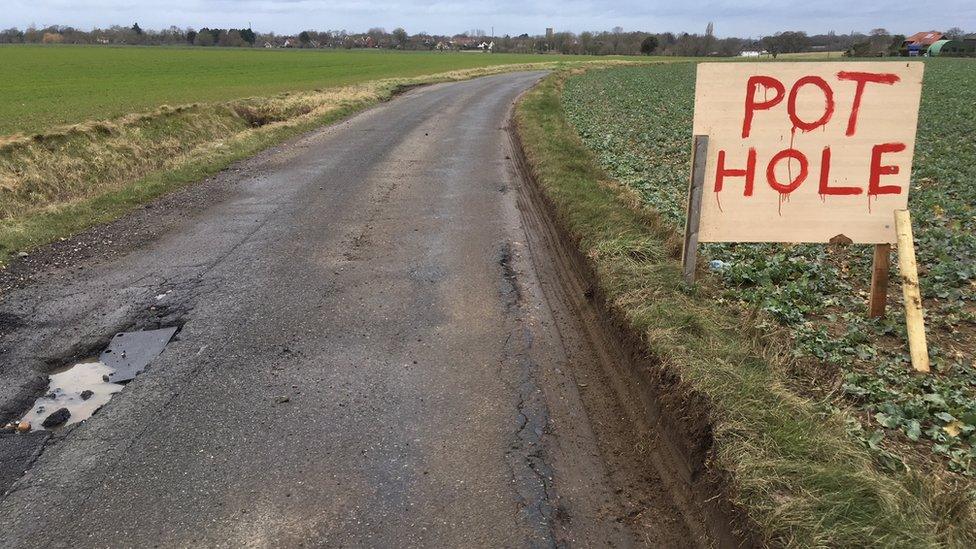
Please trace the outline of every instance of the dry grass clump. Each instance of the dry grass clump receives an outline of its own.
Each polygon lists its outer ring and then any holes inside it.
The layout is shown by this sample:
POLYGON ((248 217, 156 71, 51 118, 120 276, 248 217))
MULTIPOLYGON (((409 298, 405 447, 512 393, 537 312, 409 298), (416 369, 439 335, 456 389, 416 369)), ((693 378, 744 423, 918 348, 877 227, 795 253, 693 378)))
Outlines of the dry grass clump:
POLYGON ((0 220, 50 208, 115 190, 153 171, 174 168, 233 140, 242 138, 264 126, 296 123, 349 105, 379 99, 379 90, 343 89, 322 92, 290 95, 264 99, 253 99, 223 104, 201 104, 176 107, 164 106, 150 113, 141 113, 113 121, 82 124, 43 134, 9 140, 0 146, 0 220))
POLYGON ((36 136, 8 143, 0 148, 0 219, 7 219, 30 211, 89 196, 115 188, 127 181, 148 171, 163 168, 180 162, 199 145, 207 141, 232 135, 246 128, 246 124, 228 108, 195 106, 181 109, 161 108, 151 115, 72 128, 65 131, 36 136))

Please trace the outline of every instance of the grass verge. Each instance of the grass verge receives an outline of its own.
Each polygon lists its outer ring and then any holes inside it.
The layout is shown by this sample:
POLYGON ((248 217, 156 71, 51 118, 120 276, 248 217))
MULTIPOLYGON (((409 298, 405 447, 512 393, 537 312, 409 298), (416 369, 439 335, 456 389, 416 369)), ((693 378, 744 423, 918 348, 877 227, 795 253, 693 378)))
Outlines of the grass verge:
MULTIPOLYGON (((517 70, 557 69, 568 62, 514 64, 461 70, 416 77, 386 79, 326 90, 281 94, 273 97, 245 99, 222 103, 203 103, 175 107, 163 106, 152 112, 135 114, 115 120, 79 124, 36 135, 0 137, 0 264, 5 263, 12 254, 30 249, 95 225, 116 219, 128 211, 181 186, 197 181, 257 152, 319 126, 326 125, 388 99, 407 86, 459 80, 517 70)), ((600 61, 603 66, 616 62, 600 61)))
POLYGON ((847 431, 857 420, 828 402, 803 397, 794 389, 798 381, 777 334, 756 330, 754 318, 717 303, 722 289, 708 277, 693 291, 682 285, 677 257, 680 240, 674 229, 631 192, 609 180, 565 118, 560 96, 567 72, 559 72, 523 97, 516 110, 516 127, 533 175, 555 210, 558 224, 571 236, 596 276, 595 282, 612 317, 620 319, 668 374, 680 378, 683 386, 708 402, 714 441, 708 466, 729 478, 727 499, 747 520, 752 536, 762 543, 777 546, 900 546, 913 547, 972 546, 976 541, 976 512, 967 494, 908 470, 891 470, 878 463, 847 431))

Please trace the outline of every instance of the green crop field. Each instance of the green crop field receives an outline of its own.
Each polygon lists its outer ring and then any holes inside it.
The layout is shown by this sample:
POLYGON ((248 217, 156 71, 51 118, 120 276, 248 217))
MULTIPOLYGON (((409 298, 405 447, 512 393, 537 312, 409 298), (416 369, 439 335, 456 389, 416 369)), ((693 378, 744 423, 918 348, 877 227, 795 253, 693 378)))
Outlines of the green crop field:
POLYGON ((286 91, 318 89, 392 77, 409 77, 461 69, 507 64, 557 60, 555 56, 442 52, 350 51, 140 47, 0 46, 0 64, 3 74, 0 87, 0 135, 22 132, 37 132, 54 126, 96 119, 112 118, 132 112, 149 110, 163 104, 222 101, 254 96, 266 96, 286 91))
MULTIPOLYGON (((748 309, 760 308, 771 322, 789 329, 799 366, 825 372, 839 394, 838 405, 854 407, 863 421, 850 427, 885 461, 897 464, 906 453, 893 450, 910 448, 962 474, 976 475, 976 191, 976 64, 973 60, 934 59, 927 62, 910 203, 913 217, 933 369, 932 376, 914 375, 909 362, 899 284, 891 285, 888 318, 878 321, 866 319, 866 290, 869 285, 872 250, 867 245, 835 249, 817 245, 707 245, 704 252, 726 288, 723 300, 748 309)), ((634 189, 677 228, 683 226, 689 163, 695 80, 694 63, 596 70, 568 79, 562 100, 566 115, 605 170, 614 178, 634 189)))

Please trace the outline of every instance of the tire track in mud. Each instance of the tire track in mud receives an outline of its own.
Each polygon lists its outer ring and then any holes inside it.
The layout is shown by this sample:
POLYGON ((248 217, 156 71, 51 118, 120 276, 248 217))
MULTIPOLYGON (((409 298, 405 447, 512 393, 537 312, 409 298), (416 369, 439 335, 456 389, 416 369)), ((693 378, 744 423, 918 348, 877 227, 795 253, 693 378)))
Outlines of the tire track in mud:
MULTIPOLYGON (((574 361, 572 370, 584 409, 594 426, 602 457, 624 512, 615 519, 630 525, 644 543, 650 546, 708 546, 737 547, 743 545, 733 533, 721 500, 722 494, 698 477, 701 466, 684 448, 710 445, 710 441, 695 441, 702 434, 696 429, 684 431, 680 422, 669 421, 655 393, 660 390, 647 375, 648 365, 635 361, 635 353, 643 355, 628 337, 620 337, 618 325, 610 319, 603 305, 594 295, 595 282, 575 244, 554 219, 552 206, 533 177, 516 131, 512 125, 509 129, 514 168, 518 174, 517 202, 533 265, 543 287, 550 308, 572 336, 581 337, 592 354, 585 359, 574 361)), ((681 401, 684 396, 671 396, 675 400, 681 401)))

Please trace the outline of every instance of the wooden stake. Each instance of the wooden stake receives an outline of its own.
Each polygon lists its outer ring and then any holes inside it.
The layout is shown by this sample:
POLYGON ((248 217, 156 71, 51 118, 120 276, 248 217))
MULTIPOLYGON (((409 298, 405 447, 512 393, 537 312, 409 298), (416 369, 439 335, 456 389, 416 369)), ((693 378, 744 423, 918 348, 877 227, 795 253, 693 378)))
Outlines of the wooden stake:
POLYGON ((871 286, 868 308, 869 308, 869 317, 874 318, 882 318, 885 314, 887 299, 889 277, 891 244, 875 244, 874 253, 871 286))
POLYGON ((897 210, 895 213, 899 266, 904 297, 906 323, 912 364, 915 370, 921 372, 929 372, 930 368, 925 333, 921 298, 919 286, 910 215, 908 210, 897 210))
POLYGON ((682 256, 683 276, 686 283, 690 285, 695 282, 697 259, 698 237, 701 214, 701 204, 703 193, 709 138, 705 135, 695 135, 693 145, 692 168, 688 202, 686 213, 686 223, 682 256))

